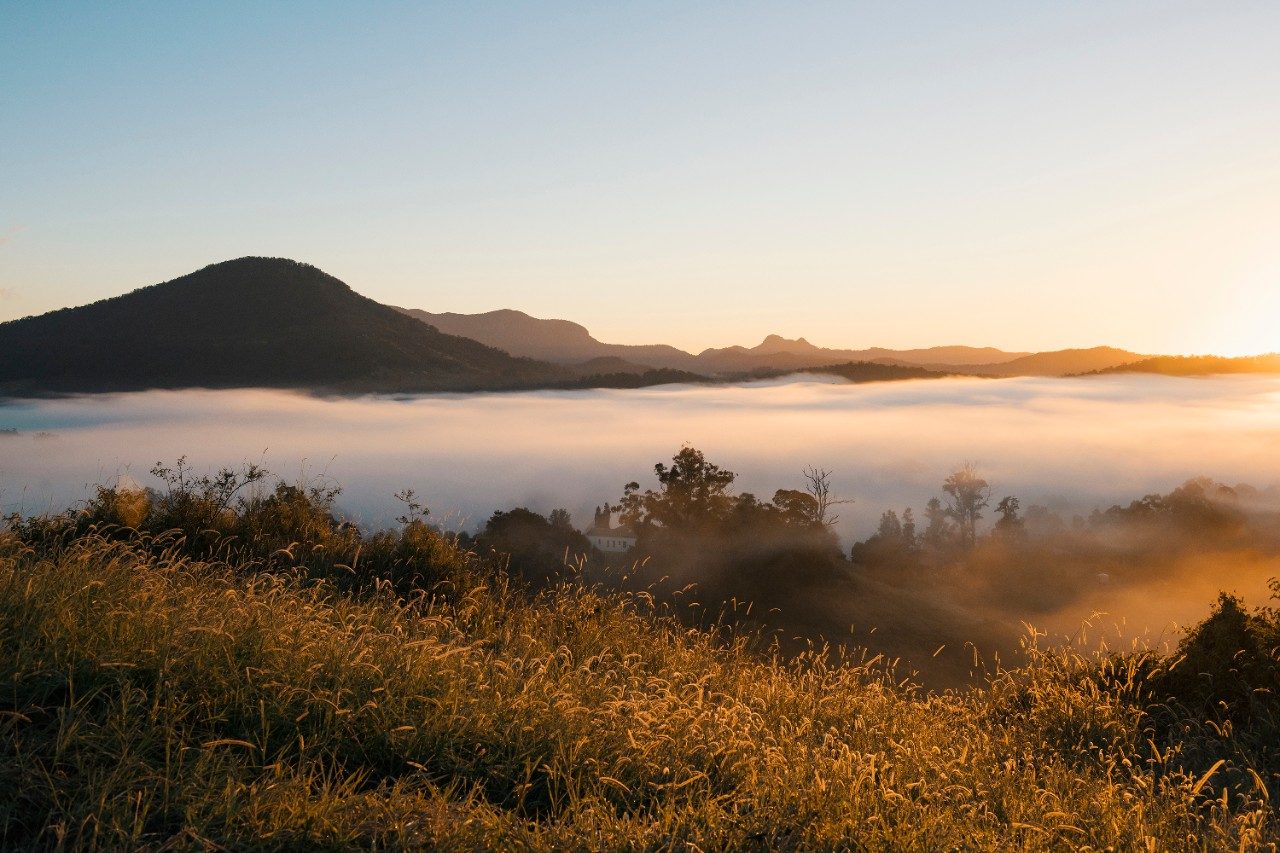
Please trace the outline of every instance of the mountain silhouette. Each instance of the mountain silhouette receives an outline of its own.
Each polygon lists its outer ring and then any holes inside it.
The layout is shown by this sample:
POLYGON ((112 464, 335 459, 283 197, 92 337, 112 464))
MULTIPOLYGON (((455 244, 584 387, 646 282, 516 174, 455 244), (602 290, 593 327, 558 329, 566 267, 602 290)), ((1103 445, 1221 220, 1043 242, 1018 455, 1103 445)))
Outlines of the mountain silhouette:
POLYGON ((925 365, 932 369, 957 370, 979 375, 1011 377, 1016 376, 1063 376, 1102 370, 1137 361, 1147 356, 1112 347, 1100 346, 1086 349, 1069 349, 1036 353, 997 364, 975 365, 925 365))
POLYGON ((857 350, 819 348, 803 338, 791 339, 769 334, 759 345, 749 348, 739 346, 707 349, 696 355, 667 345, 630 345, 601 343, 581 324, 561 319, 540 319, 518 310, 504 309, 475 314, 434 313, 418 309, 398 309, 449 334, 465 336, 516 355, 563 364, 577 364, 597 358, 618 358, 636 365, 709 374, 740 374, 761 371, 792 370, 853 362, 880 361, 918 365, 943 365, 949 373, 965 365, 991 365, 1029 355, 1021 352, 1007 352, 989 347, 947 346, 908 350, 877 348, 857 350))
POLYGON ((749 348, 738 346, 705 350, 698 354, 695 363, 704 371, 723 374, 771 370, 796 370, 840 364, 871 362, 910 366, 927 366, 939 372, 966 372, 968 365, 992 365, 1030 355, 1026 353, 1010 353, 992 347, 942 346, 922 349, 896 350, 878 347, 855 350, 818 347, 804 338, 790 339, 771 333, 759 345, 749 348))
POLYGON ((536 318, 518 310, 502 309, 478 314, 434 313, 418 309, 397 309, 408 315, 433 326, 446 333, 466 337, 519 356, 563 364, 578 364, 594 359, 611 358, 650 368, 696 371, 698 367, 696 356, 668 345, 625 345, 604 343, 594 338, 584 326, 567 320, 536 318))
POLYGON ((1151 373, 1169 376, 1200 376, 1247 373, 1280 373, 1280 353, 1270 353, 1256 356, 1233 357, 1209 356, 1159 356, 1092 371, 1090 375, 1132 373, 1151 373))
POLYGON ((280 258, 247 257, 215 264, 176 279, 87 305, 0 324, 0 395, 126 391, 171 388, 283 387, 340 393, 461 391, 536 388, 636 387, 672 382, 697 382, 711 375, 730 379, 818 369, 856 381, 964 374, 986 376, 1058 376, 1104 371, 1189 373, 1270 369, 1275 360, 1257 364, 1161 360, 1110 347, 1015 354, 992 348, 946 346, 911 350, 822 348, 802 339, 770 335, 757 346, 709 349, 695 355, 667 345, 623 345, 598 342, 584 326, 564 320, 544 320, 510 309, 470 315, 392 308, 360 295, 339 280, 310 265, 280 258))
POLYGON ((557 366, 513 356, 470 339, 450 335, 358 294, 339 280, 310 265, 279 258, 248 257, 215 264, 179 278, 95 303, 0 324, 0 390, 8 393, 91 392, 192 387, 290 387, 338 391, 425 391, 509 388, 561 381, 576 375, 557 366))

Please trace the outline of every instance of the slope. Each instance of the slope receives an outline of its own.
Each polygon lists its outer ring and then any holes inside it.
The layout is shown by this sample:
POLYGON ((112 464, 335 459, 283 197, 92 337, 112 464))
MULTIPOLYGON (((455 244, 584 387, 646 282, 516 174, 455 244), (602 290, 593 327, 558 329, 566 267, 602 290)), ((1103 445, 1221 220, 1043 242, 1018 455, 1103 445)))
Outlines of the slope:
POLYGON ((535 318, 521 311, 503 309, 477 314, 433 313, 418 309, 397 309, 448 334, 464 336, 515 355, 564 364, 576 364, 596 358, 614 358, 649 367, 689 370, 696 370, 696 358, 691 354, 667 345, 627 345, 603 343, 594 338, 584 326, 565 320, 535 318))
POLYGON ((113 391, 190 387, 289 387, 341 391, 428 391, 517 387, 562 379, 568 374, 556 366, 519 358, 465 338, 448 335, 352 291, 346 284, 314 267, 286 259, 249 257, 215 264, 179 278, 96 303, 0 324, 0 391, 15 394, 113 391))

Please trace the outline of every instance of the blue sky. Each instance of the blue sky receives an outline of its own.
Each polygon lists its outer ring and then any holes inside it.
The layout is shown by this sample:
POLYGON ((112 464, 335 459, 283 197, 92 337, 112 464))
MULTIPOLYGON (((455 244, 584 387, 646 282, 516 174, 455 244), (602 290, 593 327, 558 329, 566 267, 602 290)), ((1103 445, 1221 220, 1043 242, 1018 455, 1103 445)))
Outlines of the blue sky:
POLYGON ((1028 350, 1109 343, 1149 352, 1280 350, 1280 5, 1273 2, 560 4, 0 3, 0 321, 104 297, 245 254, 285 256, 314 263, 379 301, 434 310, 477 311, 508 307, 581 321, 605 341, 673 343, 690 349, 756 341, 771 331, 838 346, 968 343, 1028 350))

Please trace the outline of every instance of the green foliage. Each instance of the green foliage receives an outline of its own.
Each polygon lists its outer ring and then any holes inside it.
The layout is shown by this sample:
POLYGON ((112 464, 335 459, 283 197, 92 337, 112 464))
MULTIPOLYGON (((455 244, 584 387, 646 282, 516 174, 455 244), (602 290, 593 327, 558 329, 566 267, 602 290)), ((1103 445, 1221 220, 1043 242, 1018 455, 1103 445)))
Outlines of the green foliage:
POLYGON ((1251 723, 1264 725, 1280 739, 1280 620, 1274 610, 1248 611, 1239 599, 1223 592, 1209 617, 1189 631, 1173 656, 1154 672, 1150 686, 1154 697, 1184 706, 1190 713, 1236 724, 1251 723))
POLYGON ((591 552, 591 546, 586 537, 571 526, 568 513, 562 509, 554 510, 549 518, 524 508, 516 508, 509 511, 495 511, 474 543, 477 549, 490 550, 505 558, 512 573, 523 581, 539 586, 566 573, 565 569, 591 552))
POLYGON ((654 467, 658 488, 641 491, 638 482, 627 483, 618 507, 623 522, 638 531, 639 540, 631 557, 661 568, 666 576, 696 581, 697 588, 684 594, 684 603, 703 614, 716 611, 720 602, 732 600, 766 602, 773 607, 817 584, 831 583, 846 578, 845 565, 826 513, 833 502, 827 483, 828 472, 810 469, 803 474, 811 486, 807 490, 777 489, 773 501, 761 501, 752 494, 732 492, 736 474, 708 461, 702 451, 686 446, 674 455, 671 466, 658 462, 654 467))
POLYGON ((737 475, 707 461, 704 454, 695 448, 686 446, 674 456, 670 467, 660 462, 653 467, 660 485, 657 490, 649 489, 641 493, 637 482, 626 485, 620 505, 623 523, 640 528, 656 525, 677 530, 706 527, 723 521, 734 504, 729 489, 737 475))

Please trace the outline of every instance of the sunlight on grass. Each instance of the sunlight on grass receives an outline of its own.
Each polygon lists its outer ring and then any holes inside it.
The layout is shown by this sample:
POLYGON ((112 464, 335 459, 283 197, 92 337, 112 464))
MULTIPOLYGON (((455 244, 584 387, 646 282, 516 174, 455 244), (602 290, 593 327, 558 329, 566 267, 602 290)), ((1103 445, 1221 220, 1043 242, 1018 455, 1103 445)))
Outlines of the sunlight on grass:
POLYGON ((243 551, 239 562, 194 558, 188 539, 108 530, 32 540, 9 533, 0 556, 0 645, 5 689, 0 712, 0 817, 6 847, 199 847, 207 841, 235 848, 420 846, 562 849, 886 848, 901 849, 1252 849, 1277 837, 1262 766, 1243 740, 1226 746, 1201 732, 1172 738, 1138 699, 1149 659, 1030 649, 1030 664, 969 692, 927 695, 870 666, 832 660, 818 651, 785 661, 684 627, 654 611, 645 595, 608 594, 567 583, 532 596, 515 591, 501 573, 437 540, 422 558, 437 582, 406 596, 378 577, 347 592, 296 567, 267 574, 243 551))

